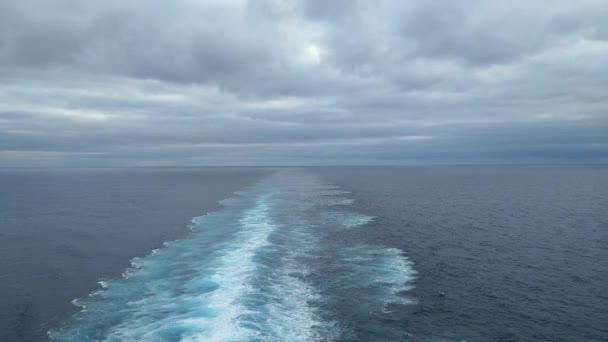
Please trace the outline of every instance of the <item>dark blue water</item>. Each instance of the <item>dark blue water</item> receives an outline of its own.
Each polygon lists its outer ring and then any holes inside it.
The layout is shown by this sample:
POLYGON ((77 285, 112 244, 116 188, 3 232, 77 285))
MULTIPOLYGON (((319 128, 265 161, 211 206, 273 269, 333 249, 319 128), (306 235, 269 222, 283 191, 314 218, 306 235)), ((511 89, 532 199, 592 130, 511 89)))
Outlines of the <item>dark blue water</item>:
MULTIPOLYGON (((367 167, 258 170, 129 170, 117 190, 107 192, 108 176, 84 172, 67 176, 60 172, 50 175, 62 185, 49 192, 25 191, 19 204, 3 204, 3 242, 3 281, 15 291, 18 278, 32 294, 4 324, 15 337, 38 339, 40 335, 28 334, 36 327, 49 326, 52 341, 332 341, 608 341, 608 212, 608 167, 518 167, 431 167, 427 168, 367 167), (60 229, 50 223, 57 234, 28 228, 15 237, 15 226, 28 227, 25 221, 46 222, 42 208, 28 210, 29 203, 48 206, 67 223, 60 229), (222 206, 208 214, 210 206, 201 205, 199 215, 191 214, 194 202, 222 200, 222 206), (38 254, 54 272, 44 273, 37 262, 18 263, 19 258, 29 259, 38 254), (45 324, 28 321, 34 312, 48 320, 50 310, 61 319, 45 324), (104 238, 103 230, 125 219, 130 221, 104 238), (79 311, 69 319, 67 304, 75 297, 79 311), (192 219, 187 235, 174 223, 192 219), (48 285, 66 287, 57 299, 48 285), (23 246, 36 241, 30 253, 9 246, 23 246), (87 211, 88 229, 76 224, 87 211), (97 290, 83 292, 86 283, 89 287, 102 278, 97 290), (49 205, 49 193, 63 200, 49 205), (83 280, 68 278, 83 271, 83 280), (100 194, 111 202, 92 200, 100 194), (74 190, 79 195, 67 202, 74 190), (237 187, 243 191, 228 196, 237 187), (64 303, 45 307, 42 303, 64 303), (119 267, 123 275, 111 272, 119 267), (95 215, 98 205, 103 214, 95 215)), ((49 174, 15 173, 0 176, 15 195, 25 178, 26 189, 49 183, 49 174)))
POLYGON ((344 168, 330 168, 318 170, 327 180, 353 192, 349 195, 355 199, 353 210, 374 215, 376 219, 366 227, 352 232, 364 240, 406 251, 418 272, 415 287, 409 294, 419 302, 414 306, 405 306, 393 318, 402 323, 413 341, 433 341, 433 337, 458 341, 608 341, 608 167, 564 166, 505 166, 499 167, 344 168))

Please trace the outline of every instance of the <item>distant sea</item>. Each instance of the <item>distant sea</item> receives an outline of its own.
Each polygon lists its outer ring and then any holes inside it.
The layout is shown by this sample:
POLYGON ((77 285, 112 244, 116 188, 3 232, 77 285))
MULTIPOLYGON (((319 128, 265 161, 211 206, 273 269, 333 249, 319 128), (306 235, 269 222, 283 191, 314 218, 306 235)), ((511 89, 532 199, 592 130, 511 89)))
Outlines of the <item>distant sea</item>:
POLYGON ((608 166, 435 166, 429 167, 211 168, 55 169, 0 169, 0 341, 320 341, 608 341, 608 166))

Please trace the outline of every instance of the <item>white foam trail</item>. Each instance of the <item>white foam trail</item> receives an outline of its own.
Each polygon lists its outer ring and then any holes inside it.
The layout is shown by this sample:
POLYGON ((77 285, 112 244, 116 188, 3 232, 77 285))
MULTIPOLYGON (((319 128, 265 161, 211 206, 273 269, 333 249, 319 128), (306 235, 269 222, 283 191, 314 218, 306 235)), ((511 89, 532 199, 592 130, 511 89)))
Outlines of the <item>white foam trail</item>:
POLYGON ((107 336, 107 340, 115 340, 119 341, 128 340, 157 340, 159 334, 164 330, 182 327, 184 331, 181 336, 183 340, 202 341, 224 341, 233 340, 245 335, 243 330, 238 323, 238 316, 244 312, 244 308, 237 303, 237 299, 248 291, 249 278, 257 268, 253 258, 258 249, 268 244, 267 237, 276 228, 269 218, 269 209, 270 194, 266 194, 259 197, 254 208, 246 211, 240 221, 243 230, 236 235, 233 243, 225 246, 214 263, 215 267, 206 270, 213 273, 210 278, 210 282, 217 284, 217 290, 207 293, 182 296, 176 298, 171 292, 155 291, 154 297, 136 303, 138 309, 132 317, 125 320, 114 328, 107 336), (199 307, 203 309, 200 315, 179 315, 179 308, 172 306, 172 302, 185 299, 190 307, 199 307), (177 313, 158 319, 150 319, 147 310, 157 310, 164 307, 177 313))
POLYGON ((236 300, 250 292, 249 279, 255 271, 257 266, 253 259, 256 252, 262 247, 268 245, 268 236, 277 226, 270 220, 269 209, 269 201, 270 195, 264 195, 259 198, 255 207, 245 213, 244 217, 239 220, 244 230, 236 236, 240 244, 224 254, 219 262, 220 266, 216 269, 212 280, 219 285, 219 289, 213 292, 208 300, 210 309, 220 313, 210 322, 200 322, 209 324, 208 328, 203 332, 184 337, 187 339, 203 339, 209 341, 226 341, 247 336, 250 332, 239 325, 238 317, 247 310, 241 305, 236 300))
MULTIPOLYGON (((82 314, 63 330, 49 335, 52 340, 63 341, 97 340, 113 341, 329 341, 337 339, 349 328, 332 319, 342 302, 353 306, 346 311, 356 311, 355 319, 394 308, 391 304, 405 304, 410 302, 402 293, 410 287, 415 275, 411 262, 397 249, 362 245, 345 247, 335 234, 349 234, 348 229, 365 225, 375 218, 338 207, 352 204, 352 200, 340 196, 345 193, 305 173, 295 174, 281 173, 267 183, 263 183, 250 191, 239 193, 242 197, 225 200, 221 211, 192 219, 191 234, 187 239, 172 241, 142 258, 135 258, 121 280, 100 281, 101 289, 76 304, 83 308, 82 314)), ((352 322, 359 325, 369 320, 352 322)))
MULTIPOLYGON (((268 241, 269 236, 279 227, 272 219, 272 195, 265 194, 258 197, 254 207, 245 211, 239 221, 240 231, 211 256, 212 262, 203 266, 200 276, 187 281, 185 294, 176 294, 169 286, 176 279, 168 280, 151 276, 146 285, 153 295, 128 304, 134 310, 106 334, 107 341, 162 341, 164 336, 178 336, 181 341, 309 341, 318 340, 314 327, 321 324, 308 302, 318 296, 312 288, 292 273, 302 268, 289 256, 278 270, 268 269, 256 259, 269 248, 277 248, 268 241), (256 286, 256 277, 272 278, 269 287, 261 289, 256 286), (156 311, 172 313, 168 315, 154 315, 156 311), (256 300, 260 300, 258 305, 252 305, 256 300)), ((195 251, 181 253, 189 259, 195 251)), ((140 262, 133 263, 142 267, 140 262)), ((140 269, 145 273, 145 267, 140 269)))

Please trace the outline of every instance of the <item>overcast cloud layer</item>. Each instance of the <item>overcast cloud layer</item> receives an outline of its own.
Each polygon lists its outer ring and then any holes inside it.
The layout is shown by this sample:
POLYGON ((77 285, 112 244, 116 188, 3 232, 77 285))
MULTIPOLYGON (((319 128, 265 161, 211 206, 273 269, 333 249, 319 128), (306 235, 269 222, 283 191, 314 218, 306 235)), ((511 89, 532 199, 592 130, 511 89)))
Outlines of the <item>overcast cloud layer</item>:
POLYGON ((487 1, 453 1, 439 0, 395 1, 185 0, 160 1, 0 0, 0 166, 278 165, 464 163, 608 163, 608 0, 487 1))

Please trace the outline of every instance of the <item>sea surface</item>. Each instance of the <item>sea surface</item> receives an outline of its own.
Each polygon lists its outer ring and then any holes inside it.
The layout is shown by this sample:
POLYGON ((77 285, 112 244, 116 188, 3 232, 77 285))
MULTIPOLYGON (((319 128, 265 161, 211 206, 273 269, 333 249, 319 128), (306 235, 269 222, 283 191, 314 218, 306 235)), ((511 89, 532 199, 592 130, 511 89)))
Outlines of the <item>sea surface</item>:
POLYGON ((608 167, 598 166, 439 166, 431 167, 335 167, 251 169, 162 169, 16 170, 0 171, 0 340, 105 341, 584 341, 608 341, 608 167))
POLYGON ((119 279, 134 257, 143 256, 162 246, 163 242, 185 237, 192 217, 221 208, 218 201, 263 178, 269 172, 261 169, 210 168, 206 169, 0 169, 0 342, 46 341, 48 330, 58 326, 80 309, 70 302, 97 290, 101 279, 119 279))

